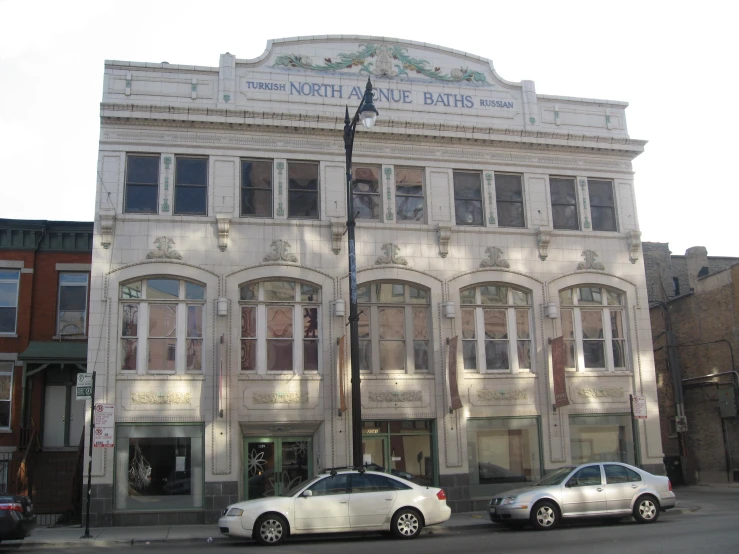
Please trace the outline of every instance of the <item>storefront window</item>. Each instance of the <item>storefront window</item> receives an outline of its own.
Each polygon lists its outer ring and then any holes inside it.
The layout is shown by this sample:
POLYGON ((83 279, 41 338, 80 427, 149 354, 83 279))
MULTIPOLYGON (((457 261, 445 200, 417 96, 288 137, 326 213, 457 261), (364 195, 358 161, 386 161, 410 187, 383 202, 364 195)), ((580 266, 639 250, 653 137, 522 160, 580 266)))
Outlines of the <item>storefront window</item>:
POLYGON ((435 473, 436 467, 435 450, 433 446, 432 422, 428 420, 404 420, 400 421, 363 421, 363 460, 366 468, 376 471, 383 471, 421 485, 434 485, 436 481, 435 473))
POLYGON ((117 429, 116 454, 116 495, 115 504, 117 510, 163 510, 203 508, 203 430, 201 425, 120 425, 117 429))
POLYGON ((538 418, 495 418, 493 419, 470 419, 467 423, 469 471, 470 475, 470 493, 472 497, 481 497, 512 488, 510 484, 537 481, 541 476, 541 464, 539 430, 538 418))
POLYGON ((629 415, 605 415, 593 416, 571 415, 570 420, 570 443, 572 463, 579 464, 593 462, 605 462, 614 461, 635 465, 634 446, 631 419, 629 415))

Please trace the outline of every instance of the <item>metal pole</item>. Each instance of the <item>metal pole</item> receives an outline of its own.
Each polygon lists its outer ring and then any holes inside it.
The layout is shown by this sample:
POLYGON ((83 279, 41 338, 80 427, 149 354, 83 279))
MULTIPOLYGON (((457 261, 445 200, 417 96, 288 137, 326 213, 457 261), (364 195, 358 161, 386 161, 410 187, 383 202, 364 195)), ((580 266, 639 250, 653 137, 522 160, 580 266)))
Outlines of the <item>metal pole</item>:
POLYGON ((91 406, 90 419, 90 426, 89 439, 88 454, 89 458, 88 463, 87 501, 86 512, 86 524, 85 533, 81 538, 86 539, 90 539, 93 537, 90 533, 90 509, 91 487, 91 475, 93 444, 94 416, 95 400, 95 390, 96 372, 93 370, 92 377, 91 406))
POLYGON ((631 422, 632 430, 632 438, 634 453, 634 465, 637 467, 641 467, 638 450, 637 444, 638 428, 638 423, 634 418, 633 395, 631 394, 629 395, 630 403, 631 422))

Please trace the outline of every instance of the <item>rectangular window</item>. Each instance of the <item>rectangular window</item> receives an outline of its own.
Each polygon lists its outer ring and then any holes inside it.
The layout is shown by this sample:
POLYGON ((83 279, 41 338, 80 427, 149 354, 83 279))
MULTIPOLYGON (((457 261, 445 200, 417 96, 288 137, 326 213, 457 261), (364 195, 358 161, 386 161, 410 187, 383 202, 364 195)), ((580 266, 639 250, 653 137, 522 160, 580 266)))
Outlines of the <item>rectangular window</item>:
POLYGON ((396 195, 396 207, 397 221, 414 221, 421 222, 425 221, 424 206, 424 188, 423 177, 424 173, 423 169, 415 168, 396 168, 395 173, 396 195))
POLYGON ((0 428, 10 429, 11 420, 12 390, 13 382, 13 376, 14 362, 3 362, 0 362, 0 428))
POLYGON ((57 331, 59 335, 86 335, 86 313, 88 294, 88 273, 60 273, 57 322, 57 331))
POLYGON ((174 214, 206 215, 207 211, 207 184, 208 158, 193 158, 177 156, 176 161, 176 169, 174 199, 174 214))
POLYGON ((197 509, 203 507, 204 470, 203 424, 179 425, 119 425, 116 429, 116 477, 115 510, 166 510, 197 509))
POLYGON ((520 175, 505 174, 495 173, 496 202, 498 218, 498 225, 501 227, 525 227, 524 208, 523 202, 522 179, 520 175))
POLYGON ((241 160, 241 216, 273 217, 272 161, 241 160))
POLYGON ((482 200, 482 177, 480 172, 469 172, 453 171, 454 191, 455 215, 456 225, 482 226, 484 221, 483 205, 482 200))
POLYGON ((20 270, 14 270, 0 269, 0 333, 12 334, 16 332, 17 311, 20 274, 20 270))
POLYGON ((571 443, 570 445, 573 464, 580 464, 592 462, 606 462, 610 461, 634 464, 635 460, 631 418, 628 414, 620 415, 569 415, 571 443))
POLYGON ((579 223, 577 209, 577 199, 575 178, 549 177, 553 222, 553 229, 566 229, 579 230, 579 223))
POLYGON ((122 319, 121 346, 122 350, 121 363, 121 370, 131 370, 135 371, 137 368, 138 330, 139 304, 122 304, 122 319))
POLYGON ((381 210, 380 177, 380 168, 375 166, 353 165, 352 170, 353 208, 357 219, 364 219, 379 220, 381 210))
POLYGON ((128 155, 126 171, 125 202, 124 212, 129 213, 157 213, 158 201, 160 156, 148 156, 128 155))
POLYGON ((313 219, 319 219, 319 165, 316 163, 310 163, 288 162, 288 218, 313 219))
POLYGON ((610 181, 588 179, 588 186, 591 209, 591 213, 593 230, 598 231, 617 231, 615 208, 615 203, 613 191, 613 183, 610 181))

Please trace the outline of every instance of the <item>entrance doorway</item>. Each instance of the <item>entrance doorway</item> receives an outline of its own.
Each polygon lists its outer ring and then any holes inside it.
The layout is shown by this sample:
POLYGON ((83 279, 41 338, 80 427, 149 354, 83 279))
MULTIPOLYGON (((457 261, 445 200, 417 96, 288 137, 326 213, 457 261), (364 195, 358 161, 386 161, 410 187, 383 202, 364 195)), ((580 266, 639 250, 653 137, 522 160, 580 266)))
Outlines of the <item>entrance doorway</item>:
POLYGON ((45 389, 43 433, 43 448, 77 448, 80 443, 83 428, 86 402, 76 400, 76 394, 75 387, 71 385, 47 385, 45 389))
POLYGON ((244 438, 244 445, 245 489, 246 499, 252 499, 280 495, 303 482, 313 475, 312 460, 312 439, 308 437, 288 437, 284 438, 244 438))
POLYGON ((436 462, 434 454, 436 450, 433 431, 433 422, 429 420, 405 420, 401 421, 363 421, 363 465, 369 469, 386 472, 422 485, 435 485, 438 481, 436 462))

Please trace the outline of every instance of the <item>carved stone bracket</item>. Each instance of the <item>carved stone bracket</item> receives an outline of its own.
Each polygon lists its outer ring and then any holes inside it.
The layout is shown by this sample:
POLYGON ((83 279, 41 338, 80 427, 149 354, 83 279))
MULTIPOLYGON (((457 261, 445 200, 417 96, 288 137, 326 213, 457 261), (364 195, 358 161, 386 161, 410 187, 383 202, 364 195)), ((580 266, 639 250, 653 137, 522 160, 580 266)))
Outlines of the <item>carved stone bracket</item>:
POLYGON ((216 217, 217 221, 218 233, 218 247, 222 252, 226 250, 228 241, 229 231, 230 231, 231 217, 230 215, 222 214, 217 214, 216 217))
POLYGON ((442 258, 445 258, 448 254, 450 239, 451 241, 452 231, 451 226, 447 226, 437 225, 437 232, 439 243, 439 253, 442 258))
POLYGON ((539 256, 540 260, 545 261, 548 256, 548 249, 551 239, 551 231, 544 229, 538 228, 536 235, 537 243, 539 251, 539 256))
POLYGON ((398 246, 392 243, 387 243, 382 246, 382 250, 386 254, 377 258, 376 265, 392 264, 405 265, 409 265, 405 258, 398 256, 400 249, 398 246))
POLYGON ((605 267, 603 263, 596 261, 598 255, 595 251, 591 250, 586 250, 581 253, 585 261, 578 263, 577 270, 599 270, 604 271, 605 267))
POLYGON ((634 264, 638 261, 639 257, 639 253, 641 246, 641 232, 633 230, 626 233, 626 240, 629 251, 629 258, 632 264, 634 264))
POLYGON ((171 259, 182 260, 182 255, 176 250, 172 249, 172 247, 175 243, 173 239, 164 236, 156 238, 154 242, 156 248, 148 252, 146 258, 149 259, 171 259))
POLYGON ((104 249, 108 249, 112 242, 113 233, 115 218, 115 212, 100 213, 100 221, 101 243, 104 249))
POLYGON ((346 227, 345 222, 332 221, 330 225, 332 241, 332 249, 333 253, 337 255, 341 252, 341 248, 342 240, 346 227))
POLYGON ((271 262, 282 261, 286 262, 297 263, 298 259, 296 255, 288 252, 290 246, 289 242, 278 239, 271 242, 272 252, 264 256, 264 262, 271 262))
POLYGON ((497 247, 487 247, 485 250, 488 256, 488 259, 482 260, 480 264, 480 268, 489 267, 494 267, 509 268, 510 266, 509 262, 502 258, 503 253, 501 249, 497 247))

